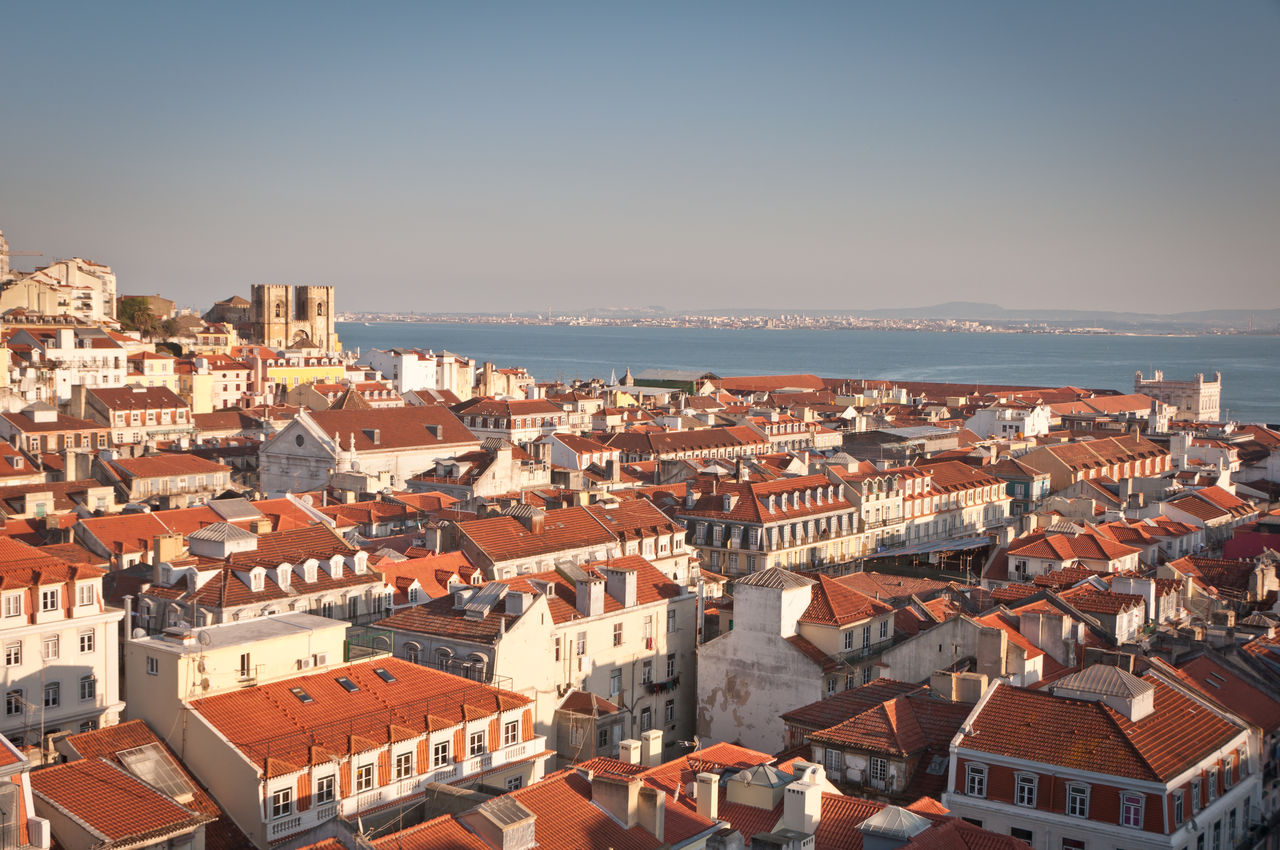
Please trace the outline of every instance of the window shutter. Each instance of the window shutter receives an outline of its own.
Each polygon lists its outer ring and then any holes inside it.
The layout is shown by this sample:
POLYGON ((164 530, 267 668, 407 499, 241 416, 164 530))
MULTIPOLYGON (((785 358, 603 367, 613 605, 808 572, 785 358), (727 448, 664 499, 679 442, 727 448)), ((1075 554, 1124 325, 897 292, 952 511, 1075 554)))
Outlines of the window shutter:
POLYGON ((378 783, 380 787, 389 784, 391 775, 390 754, 389 749, 381 751, 378 758, 378 783))
POLYGON ((344 798, 349 797, 351 793, 351 763, 348 761, 341 765, 339 771, 339 777, 341 797, 344 798))
POLYGON ((522 740, 530 740, 534 735, 532 719, 532 710, 526 709, 522 714, 521 730, 522 740))
POLYGON ((457 728, 454 734, 453 751, 454 761, 458 762, 466 759, 466 739, 465 724, 457 728))
POLYGON ((311 778, 308 772, 304 772, 298 778, 297 786, 295 795, 297 811, 301 812, 306 811, 310 808, 311 784, 311 778))

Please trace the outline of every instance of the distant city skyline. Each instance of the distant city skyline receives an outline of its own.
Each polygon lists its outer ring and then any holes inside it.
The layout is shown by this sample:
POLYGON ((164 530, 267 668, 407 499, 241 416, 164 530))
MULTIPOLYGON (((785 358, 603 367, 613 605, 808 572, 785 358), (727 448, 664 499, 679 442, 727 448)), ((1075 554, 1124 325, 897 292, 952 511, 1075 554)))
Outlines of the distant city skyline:
POLYGON ((1128 3, 655 3, 626 7, 583 3, 462 5, 16 3, 6 7, 4 27, 11 56, 4 91, 9 128, 0 144, 0 226, 13 248, 46 255, 14 258, 17 268, 75 255, 112 265, 124 294, 158 293, 200 308, 261 282, 335 285, 339 310, 514 311, 663 307, 691 311, 750 308, 809 312, 915 307, 953 301, 994 302, 1011 309, 1086 309, 1158 312, 1280 306, 1280 3, 1169 4, 1152 0, 1128 3))

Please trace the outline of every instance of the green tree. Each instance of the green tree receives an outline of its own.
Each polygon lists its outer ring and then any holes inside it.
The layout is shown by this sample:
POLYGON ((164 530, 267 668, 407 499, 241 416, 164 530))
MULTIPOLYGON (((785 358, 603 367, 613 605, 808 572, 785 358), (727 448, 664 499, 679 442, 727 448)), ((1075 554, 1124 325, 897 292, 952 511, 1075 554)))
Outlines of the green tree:
POLYGON ((146 299, 135 297, 128 297, 121 300, 117 312, 117 318, 126 329, 139 331, 145 336, 151 336, 155 332, 158 322, 146 299))

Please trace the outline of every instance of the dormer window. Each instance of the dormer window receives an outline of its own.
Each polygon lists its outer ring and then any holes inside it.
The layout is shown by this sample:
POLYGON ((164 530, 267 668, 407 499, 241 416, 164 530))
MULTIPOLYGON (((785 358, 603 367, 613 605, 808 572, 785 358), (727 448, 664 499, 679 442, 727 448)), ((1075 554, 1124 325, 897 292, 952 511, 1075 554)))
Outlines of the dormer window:
POLYGON ((250 575, 250 585, 252 590, 257 591, 262 591, 264 588, 264 572, 261 570, 254 570, 250 575))
POLYGON ((56 588, 46 588, 41 591, 41 612, 55 611, 59 609, 59 590, 56 588))
POLYGON ((93 584, 89 583, 85 583, 77 586, 77 606, 83 606, 92 605, 95 601, 95 588, 93 584))
POLYGON ((3 615, 5 618, 22 616, 23 612, 23 596, 20 592, 3 595, 3 615))

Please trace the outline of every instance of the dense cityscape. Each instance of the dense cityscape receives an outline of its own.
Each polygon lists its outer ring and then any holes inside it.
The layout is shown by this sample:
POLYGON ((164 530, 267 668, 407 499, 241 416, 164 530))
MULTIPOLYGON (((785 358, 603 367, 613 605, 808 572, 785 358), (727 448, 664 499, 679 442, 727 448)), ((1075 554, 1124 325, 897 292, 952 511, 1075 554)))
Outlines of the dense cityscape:
MULTIPOLYGON (((131 294, 105 263, 73 256, 19 271, 0 235, 0 456, 0 635, 5 655, 0 841, 12 848, 613 848, 1274 848, 1280 800, 1280 429, 1225 416, 1223 376, 1208 362, 1197 375, 1138 370, 1131 386, 999 385, 788 373, 647 381, 630 373, 563 381, 431 346, 345 350, 335 325, 354 296, 334 286, 254 285, 190 312, 163 295, 131 294)), ((689 328, 723 322, 821 322, 798 315, 687 318, 689 328)))

